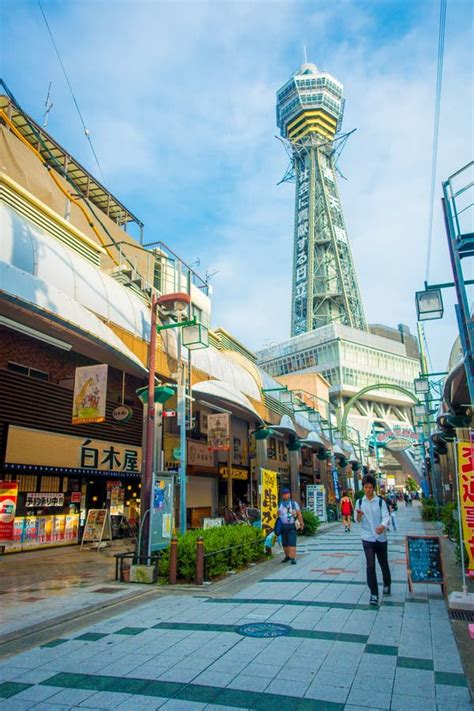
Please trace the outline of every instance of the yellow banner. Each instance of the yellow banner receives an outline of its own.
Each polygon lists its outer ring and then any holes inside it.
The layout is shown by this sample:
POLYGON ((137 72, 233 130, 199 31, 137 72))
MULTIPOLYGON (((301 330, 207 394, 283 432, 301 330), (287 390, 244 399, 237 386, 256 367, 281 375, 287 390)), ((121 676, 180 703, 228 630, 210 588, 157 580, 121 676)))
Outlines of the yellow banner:
POLYGON ((265 469, 261 469, 261 501, 262 523, 262 529, 267 536, 274 528, 278 512, 278 495, 277 472, 265 469))
POLYGON ((141 470, 141 447, 119 443, 54 433, 9 425, 5 462, 7 466, 15 464, 104 471, 117 473, 121 472, 138 474, 141 470))
POLYGON ((461 506, 461 514, 464 544, 468 554, 467 568, 469 577, 474 577, 474 445, 468 442, 458 442, 457 446, 458 462, 458 482, 460 494, 461 506))

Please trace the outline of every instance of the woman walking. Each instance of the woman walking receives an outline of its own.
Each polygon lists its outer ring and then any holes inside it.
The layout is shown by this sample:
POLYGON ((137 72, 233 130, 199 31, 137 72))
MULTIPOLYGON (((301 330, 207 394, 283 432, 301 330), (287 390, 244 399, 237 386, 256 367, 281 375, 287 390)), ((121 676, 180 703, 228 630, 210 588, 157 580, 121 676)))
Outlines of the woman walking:
POLYGON ((297 526, 296 528, 296 521, 299 525, 299 529, 304 529, 304 523, 300 508, 297 502, 292 500, 290 490, 286 488, 282 490, 282 500, 278 509, 278 515, 281 522, 281 527, 282 545, 284 550, 285 556, 281 563, 291 562, 292 565, 296 565, 297 526))
POLYGON ((352 501, 347 492, 348 491, 344 491, 340 503, 340 510, 342 517, 344 525, 344 529, 346 533, 351 531, 351 527, 353 510, 353 506, 352 501))

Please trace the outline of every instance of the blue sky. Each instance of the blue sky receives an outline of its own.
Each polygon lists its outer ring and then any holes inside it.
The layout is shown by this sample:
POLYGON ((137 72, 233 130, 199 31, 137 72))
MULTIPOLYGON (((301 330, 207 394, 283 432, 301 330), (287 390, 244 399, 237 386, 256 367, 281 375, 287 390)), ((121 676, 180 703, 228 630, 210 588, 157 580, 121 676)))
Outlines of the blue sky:
MULTIPOLYGON (((218 270, 214 277, 213 319, 253 349, 289 336, 294 187, 290 184, 277 186, 288 164, 285 152, 275 137, 275 93, 303 60, 303 44, 307 47, 308 59, 345 83, 346 109, 343 130, 358 129, 349 141, 339 164, 347 179, 340 182, 343 205, 368 321, 415 326, 414 291, 422 287, 425 273, 439 1, 294 1, 205 2, 43 1, 43 5, 98 154, 108 187, 144 222, 147 241, 162 239, 190 263, 199 258, 201 272, 218 270)), ((21 105, 40 122, 49 81, 53 81, 49 131, 95 174, 96 168, 36 1, 3 0, 2 76, 21 105)), ((439 199, 441 181, 470 160, 472 153, 472 100, 473 32, 471 3, 467 0, 448 0, 445 64, 430 282, 451 280, 439 199)), ((451 293, 445 292, 446 318, 425 325, 434 369, 444 368, 456 332, 451 293)))

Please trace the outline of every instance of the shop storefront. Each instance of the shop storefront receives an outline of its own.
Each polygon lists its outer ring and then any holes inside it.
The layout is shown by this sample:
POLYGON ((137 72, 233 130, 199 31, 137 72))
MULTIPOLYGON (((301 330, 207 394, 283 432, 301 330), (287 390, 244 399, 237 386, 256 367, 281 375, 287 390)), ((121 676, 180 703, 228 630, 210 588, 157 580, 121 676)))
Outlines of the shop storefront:
POLYGON ((216 453, 208 449, 207 443, 194 440, 187 440, 187 492, 186 496, 187 506, 187 525, 191 528, 201 528, 203 519, 217 516, 218 500, 218 469, 216 465, 216 453))
POLYGON ((0 481, 15 483, 17 492, 16 508, 12 541, 5 541, 6 552, 77 543, 89 508, 108 508, 112 516, 123 514, 132 519, 139 515, 141 448, 115 442, 43 431, 10 424, 8 430, 5 460, 0 471, 0 481))

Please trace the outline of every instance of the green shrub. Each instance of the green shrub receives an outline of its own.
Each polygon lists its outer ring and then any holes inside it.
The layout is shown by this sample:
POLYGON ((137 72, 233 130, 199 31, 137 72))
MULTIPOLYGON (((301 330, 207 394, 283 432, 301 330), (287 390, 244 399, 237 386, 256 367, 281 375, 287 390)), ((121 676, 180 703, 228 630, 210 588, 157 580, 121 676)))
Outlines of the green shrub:
POLYGON ((422 500, 422 519, 426 521, 437 521, 441 519, 442 507, 439 506, 432 497, 424 497, 422 500))
MULTIPOLYGON (((264 556, 264 538, 261 529, 242 525, 235 525, 205 529, 191 530, 178 537, 177 572, 178 578, 185 582, 191 582, 195 579, 196 545, 197 538, 201 536, 204 540, 205 553, 220 552, 208 558, 206 564, 206 578, 210 579, 224 575, 230 569, 239 569, 251 562, 258 560, 264 556)), ((159 567, 159 578, 168 578, 169 568, 169 549, 167 549, 160 558, 159 567)))
POLYGON ((320 525, 320 520, 312 511, 308 510, 302 510, 302 515, 304 523, 304 528, 301 534, 305 536, 311 536, 315 534, 317 530, 320 525))
POLYGON ((454 503, 446 503, 442 508, 441 515, 441 519, 443 523, 443 533, 451 538, 459 538, 459 529, 457 520, 452 516, 457 510, 457 505, 454 503))

